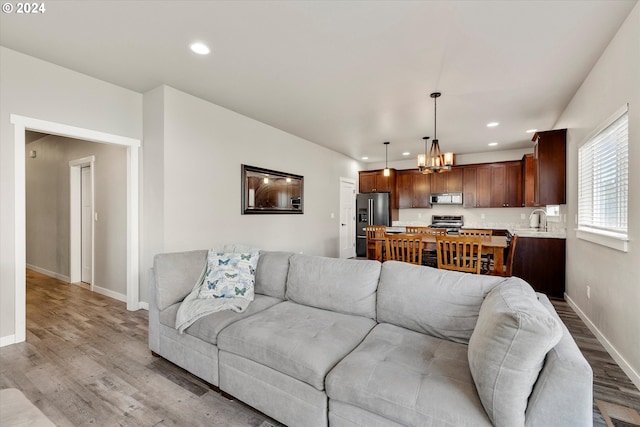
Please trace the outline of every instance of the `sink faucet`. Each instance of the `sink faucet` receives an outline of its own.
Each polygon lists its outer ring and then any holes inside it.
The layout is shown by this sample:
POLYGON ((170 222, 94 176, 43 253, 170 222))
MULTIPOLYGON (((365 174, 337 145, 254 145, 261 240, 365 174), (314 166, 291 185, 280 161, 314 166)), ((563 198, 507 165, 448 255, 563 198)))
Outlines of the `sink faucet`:
POLYGON ((543 209, 537 208, 539 209, 534 209, 531 213, 529 217, 529 222, 535 213, 540 213, 544 215, 540 218, 538 228, 547 231, 547 214, 545 209, 543 209))

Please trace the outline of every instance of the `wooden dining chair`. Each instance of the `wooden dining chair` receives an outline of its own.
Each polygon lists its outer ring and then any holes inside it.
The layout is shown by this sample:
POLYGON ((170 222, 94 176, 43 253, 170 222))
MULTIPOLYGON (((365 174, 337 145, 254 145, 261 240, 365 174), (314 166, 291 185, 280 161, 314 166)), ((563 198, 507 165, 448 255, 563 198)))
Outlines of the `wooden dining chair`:
POLYGON ((420 234, 385 234, 385 240, 386 256, 385 260, 393 260, 411 263, 411 264, 422 265, 422 238, 420 234))
POLYGON ((512 277, 514 257, 518 239, 518 235, 513 235, 509 244, 507 251, 506 261, 503 270, 502 274, 496 273, 491 264, 491 266, 489 274, 499 276, 508 277, 512 277))
POLYGON ((408 234, 416 234, 428 232, 426 231, 429 230, 429 227, 423 226, 407 226, 405 227, 407 235, 408 234))
POLYGON ((442 235, 447 235, 447 230, 443 228, 436 228, 420 226, 406 226, 406 234, 417 234, 442 235))
POLYGON ((383 247, 384 239, 386 231, 386 226, 376 225, 369 225, 365 227, 366 240, 367 252, 367 259, 377 260, 383 263, 383 247))
MULTIPOLYGON (((435 236, 440 235, 447 235, 447 229, 443 228, 436 228, 420 226, 406 226, 406 233, 426 234, 435 236)), ((437 268, 437 255, 435 249, 429 249, 428 247, 424 247, 422 257, 422 265, 437 268)))
POLYGON ((481 270, 482 238, 475 236, 436 236, 437 264, 438 268, 450 270, 480 274, 481 270))
POLYGON ((460 229, 459 231, 459 235, 462 236, 471 236, 484 238, 488 238, 492 237, 493 233, 493 229, 460 229))
MULTIPOLYGON (((493 229, 459 229, 459 236, 469 236, 480 237, 484 239, 492 238, 493 233, 493 229)), ((491 265, 493 261, 492 254, 481 254, 481 274, 490 274, 491 270, 491 265)))

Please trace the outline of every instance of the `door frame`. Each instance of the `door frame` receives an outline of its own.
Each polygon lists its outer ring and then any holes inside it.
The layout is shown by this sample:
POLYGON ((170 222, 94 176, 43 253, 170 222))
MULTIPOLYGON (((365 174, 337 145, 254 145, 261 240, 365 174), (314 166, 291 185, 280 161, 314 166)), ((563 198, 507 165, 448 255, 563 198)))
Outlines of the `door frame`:
POLYGON ((91 233, 92 237, 91 244, 91 278, 90 289, 94 292, 95 274, 95 200, 94 190, 95 174, 94 168, 95 160, 95 156, 90 156, 79 159, 69 161, 70 173, 70 239, 69 243, 70 257, 70 283, 80 282, 82 277, 82 246, 81 242, 82 238, 81 226, 82 222, 81 212, 78 211, 78 207, 81 203, 81 172, 83 167, 90 167, 91 185, 90 193, 91 201, 91 233))
MULTIPOLYGON (((342 204, 343 206, 342 193, 343 183, 347 183, 353 186, 354 191, 353 196, 353 217, 351 221, 353 225, 352 225, 354 244, 350 257, 356 257, 356 246, 355 248, 356 241, 355 232, 356 224, 355 220, 356 210, 356 181, 357 180, 343 177, 340 177, 340 198, 339 221, 339 227, 341 227, 342 204)), ((340 258, 341 256, 342 244, 343 242, 339 240, 339 245, 338 252, 340 258)), ((341 234, 341 228, 339 228, 339 236, 343 235, 341 234)))
POLYGON ((88 129, 12 114, 9 121, 14 125, 14 218, 15 227, 14 250, 14 292, 15 326, 14 343, 24 342, 26 338, 26 219, 25 134, 27 130, 101 143, 113 144, 127 147, 127 229, 126 306, 127 310, 134 311, 141 308, 139 297, 139 156, 140 140, 88 129))

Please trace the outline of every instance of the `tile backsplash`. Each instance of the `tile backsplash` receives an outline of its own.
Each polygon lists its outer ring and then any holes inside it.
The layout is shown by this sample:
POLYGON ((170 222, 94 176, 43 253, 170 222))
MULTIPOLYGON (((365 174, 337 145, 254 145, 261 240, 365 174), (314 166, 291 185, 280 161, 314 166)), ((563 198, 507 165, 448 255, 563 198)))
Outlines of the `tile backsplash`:
MULTIPOLYGON (((425 226, 431 224, 431 215, 463 215, 465 227, 498 228, 508 229, 512 230, 516 228, 529 228, 529 216, 535 208, 464 208, 461 206, 441 205, 428 209, 399 209, 399 221, 394 221, 392 225, 396 226, 419 225, 425 226)), ((559 221, 547 221, 548 231, 566 231, 567 226, 566 221, 566 205, 560 205, 560 212, 559 221)))

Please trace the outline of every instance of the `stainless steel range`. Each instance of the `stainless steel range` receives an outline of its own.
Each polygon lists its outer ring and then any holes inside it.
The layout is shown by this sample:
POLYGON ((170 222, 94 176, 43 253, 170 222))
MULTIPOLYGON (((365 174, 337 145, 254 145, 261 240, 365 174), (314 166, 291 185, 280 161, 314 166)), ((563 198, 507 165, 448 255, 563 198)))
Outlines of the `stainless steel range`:
POLYGON ((464 226, 463 215, 432 215, 431 228, 443 228, 447 229, 448 234, 458 234, 459 230, 464 226))

